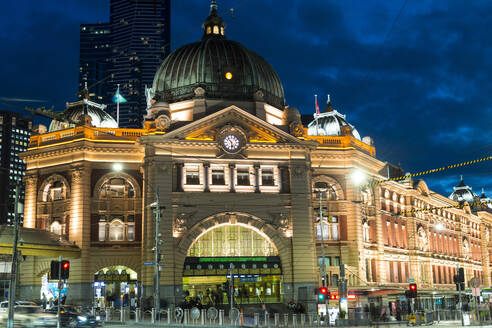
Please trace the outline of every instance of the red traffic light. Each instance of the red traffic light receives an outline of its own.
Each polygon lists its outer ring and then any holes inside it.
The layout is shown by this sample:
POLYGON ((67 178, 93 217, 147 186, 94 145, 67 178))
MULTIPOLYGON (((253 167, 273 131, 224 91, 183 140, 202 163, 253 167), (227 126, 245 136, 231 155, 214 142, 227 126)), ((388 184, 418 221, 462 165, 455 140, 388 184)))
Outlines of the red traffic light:
POLYGON ((64 262, 63 265, 63 269, 65 269, 65 270, 69 268, 70 265, 69 262, 64 262))
POLYGON ((325 295, 329 292, 328 291, 327 287, 320 287, 319 292, 324 295, 325 295))
POLYGON ((411 291, 415 291, 417 289, 417 285, 414 283, 413 283, 409 285, 409 287, 411 291))

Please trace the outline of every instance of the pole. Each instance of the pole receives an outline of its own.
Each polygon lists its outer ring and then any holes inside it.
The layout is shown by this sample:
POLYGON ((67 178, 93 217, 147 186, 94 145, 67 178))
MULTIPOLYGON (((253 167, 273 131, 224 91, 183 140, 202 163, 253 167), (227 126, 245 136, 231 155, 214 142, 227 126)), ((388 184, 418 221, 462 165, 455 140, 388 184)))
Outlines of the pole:
MULTIPOLYGON (((461 288, 461 282, 458 283, 459 307, 459 312, 461 321, 461 325, 464 326, 464 323, 462 309, 463 308, 462 305, 461 288)), ((459 262, 457 265, 457 271, 459 274, 459 262)))
POLYGON ((19 227, 18 218, 18 207, 19 201, 20 187, 17 183, 16 188, 14 206, 14 235, 13 248, 11 269, 11 273, 9 289, 8 317, 7 328, 14 328, 14 318, 15 296, 16 282, 18 258, 18 252, 17 248, 18 240, 18 231, 19 227))
MULTIPOLYGON (((320 214, 321 246, 321 252, 322 258, 320 270, 320 274, 321 276, 324 281, 324 285, 327 286, 328 284, 326 268, 325 259, 324 238, 323 212, 322 203, 322 197, 323 193, 320 189, 319 192, 319 198, 320 214)), ((328 314, 328 300, 326 296, 325 299, 325 321, 328 314)))
POLYGON ((155 205, 156 205, 155 210, 155 253, 154 276, 154 304, 156 320, 160 312, 160 268, 159 264, 160 260, 160 216, 161 212, 159 197, 158 188, 155 193, 155 200, 156 198, 155 205))
POLYGON ((116 114, 117 118, 117 126, 119 129, 119 109, 120 97, 119 84, 117 84, 117 116, 116 114))
POLYGON ((229 292, 230 296, 230 313, 232 313, 234 299, 233 292, 234 291, 233 286, 234 281, 233 278, 233 265, 234 264, 230 263, 230 267, 229 271, 230 275, 229 292))
POLYGON ((57 328, 61 328, 61 319, 60 315, 61 301, 62 279, 61 281, 61 268, 62 256, 59 256, 59 260, 58 267, 59 265, 58 272, 58 289, 59 293, 58 297, 57 314, 57 328))

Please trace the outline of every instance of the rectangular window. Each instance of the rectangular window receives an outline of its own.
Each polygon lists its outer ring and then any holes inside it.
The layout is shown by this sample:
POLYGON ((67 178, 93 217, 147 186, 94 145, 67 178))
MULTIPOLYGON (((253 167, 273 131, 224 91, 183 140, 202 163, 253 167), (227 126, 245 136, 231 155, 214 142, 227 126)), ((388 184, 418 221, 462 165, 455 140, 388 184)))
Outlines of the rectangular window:
POLYGON ((250 185, 249 168, 238 168, 237 171, 237 185, 240 186, 248 186, 250 185))
POLYGON ((106 222, 101 222, 99 223, 98 240, 101 241, 105 241, 106 237, 106 222))
POLYGON ((274 173, 273 168, 262 168, 261 173, 262 185, 265 186, 274 186, 275 184, 274 177, 274 173))
POLYGON ((339 256, 336 256, 334 257, 333 266, 340 266, 340 258, 339 256))
MULTIPOLYGON (((331 266, 331 257, 326 257, 324 258, 325 262, 325 266, 331 266)), ((322 265, 323 258, 321 257, 319 257, 318 260, 318 264, 321 265, 322 265)))
POLYGON ((223 168, 213 168, 212 171, 212 185, 225 185, 225 181, 224 170, 223 168))
POLYGON ((135 224, 133 223, 128 223, 127 226, 127 240, 130 241, 134 241, 135 239, 135 224))
POLYGON ((186 169, 186 184, 189 185, 198 185, 200 184, 199 173, 199 167, 197 166, 187 166, 186 169))

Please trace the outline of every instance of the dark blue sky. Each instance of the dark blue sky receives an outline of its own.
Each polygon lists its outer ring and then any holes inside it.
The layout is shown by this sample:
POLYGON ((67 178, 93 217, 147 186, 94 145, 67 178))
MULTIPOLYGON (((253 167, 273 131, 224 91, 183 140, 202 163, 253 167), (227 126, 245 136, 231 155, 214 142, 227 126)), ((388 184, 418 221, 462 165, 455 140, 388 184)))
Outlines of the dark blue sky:
MULTIPOLYGON (((492 155, 492 105, 489 98, 492 93, 492 37, 490 31, 492 24, 492 2, 476 0, 408 1, 384 45, 385 38, 405 0, 360 0, 218 0, 219 11, 225 13, 234 8, 234 17, 224 13, 228 38, 236 40, 265 57, 277 71, 284 85, 287 103, 298 108, 304 113, 314 112, 313 95, 318 94, 322 100, 330 92, 334 107, 347 116, 348 121, 355 125, 362 137, 368 135, 375 140, 378 158, 402 165, 406 171, 415 172, 492 155)), ((40 0, 36 1, 11 1, 3 3, 0 24, 0 101, 5 102, 7 98, 38 99, 46 102, 9 102, 14 105, 54 105, 57 110, 63 109, 65 101, 76 99, 80 22, 107 22, 109 14, 109 0, 40 0)), ((209 0, 173 0, 172 5, 172 49, 199 39, 202 35, 201 24, 208 13, 209 0)), ((483 186, 492 197, 492 160, 483 163, 424 177, 431 188, 448 196, 462 173, 466 181, 478 194, 483 186)))

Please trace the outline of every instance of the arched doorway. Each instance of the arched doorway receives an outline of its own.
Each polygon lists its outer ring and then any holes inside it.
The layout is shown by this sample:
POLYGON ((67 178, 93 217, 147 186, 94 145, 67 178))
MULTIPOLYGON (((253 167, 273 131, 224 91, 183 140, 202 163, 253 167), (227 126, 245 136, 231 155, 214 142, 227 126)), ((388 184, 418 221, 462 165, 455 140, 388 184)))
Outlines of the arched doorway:
POLYGON ((241 223, 221 223, 213 226, 201 233, 194 241, 189 249, 184 263, 183 280, 184 299, 207 305, 229 304, 231 292, 234 297, 234 304, 275 303, 282 302, 282 273, 280 259, 277 249, 268 236, 261 231, 249 225, 241 223))
POLYGON ((141 296, 141 287, 138 281, 138 274, 133 270, 125 266, 111 266, 101 269, 95 273, 93 287, 94 306, 99 308, 128 306, 132 307, 136 307, 137 303, 141 296))

